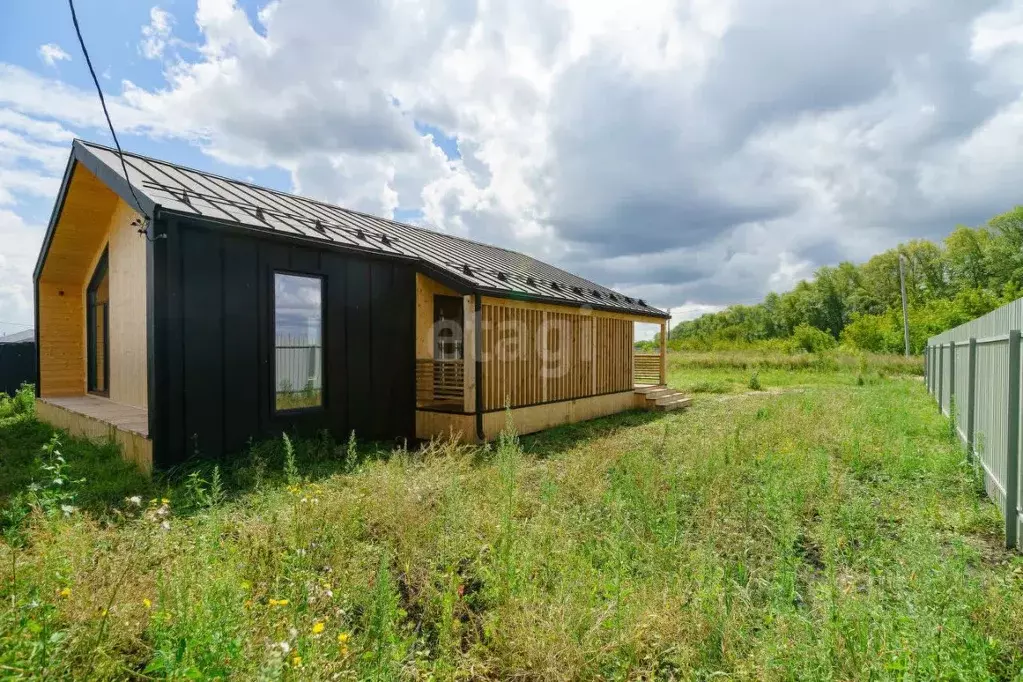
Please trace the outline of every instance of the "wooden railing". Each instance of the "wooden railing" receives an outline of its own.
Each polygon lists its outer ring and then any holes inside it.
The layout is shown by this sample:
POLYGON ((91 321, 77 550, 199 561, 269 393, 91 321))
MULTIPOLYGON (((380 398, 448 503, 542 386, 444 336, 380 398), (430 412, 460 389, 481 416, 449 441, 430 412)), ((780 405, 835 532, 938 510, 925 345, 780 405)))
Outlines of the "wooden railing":
POLYGON ((464 360, 446 360, 416 359, 416 393, 417 405, 422 406, 462 408, 464 399, 464 360))
POLYGON ((661 375, 661 358, 659 354, 637 354, 634 355, 634 380, 636 384, 660 384, 664 383, 664 379, 661 375))

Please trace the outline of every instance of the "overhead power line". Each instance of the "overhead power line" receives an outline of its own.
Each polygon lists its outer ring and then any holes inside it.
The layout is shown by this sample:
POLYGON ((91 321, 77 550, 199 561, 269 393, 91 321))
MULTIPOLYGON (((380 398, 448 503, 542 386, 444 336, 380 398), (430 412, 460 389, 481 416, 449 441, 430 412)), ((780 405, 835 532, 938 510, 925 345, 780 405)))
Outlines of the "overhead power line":
POLYGON ((137 231, 148 239, 151 239, 148 231, 149 217, 144 210, 141 203, 132 186, 124 159, 124 155, 111 119, 100 84, 93 66, 84 40, 81 32, 73 0, 68 0, 75 31, 90 74, 98 95, 107 124, 118 154, 124 177, 139 213, 142 217, 142 223, 137 231))

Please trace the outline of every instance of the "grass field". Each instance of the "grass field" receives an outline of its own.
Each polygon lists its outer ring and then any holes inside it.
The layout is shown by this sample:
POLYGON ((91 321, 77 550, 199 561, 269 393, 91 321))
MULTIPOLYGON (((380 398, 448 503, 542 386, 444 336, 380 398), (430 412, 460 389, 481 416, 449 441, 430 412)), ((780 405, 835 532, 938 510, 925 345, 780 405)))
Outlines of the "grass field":
POLYGON ((631 413, 503 443, 487 450, 439 445, 415 452, 381 450, 322 438, 296 443, 291 457, 281 442, 257 446, 245 457, 218 470, 183 470, 151 483, 124 474, 109 450, 65 440, 66 480, 87 476, 69 514, 59 485, 20 495, 30 478, 45 480, 30 463, 50 432, 16 409, 0 423, 6 539, 0 550, 0 678, 109 679, 873 679, 1013 679, 1023 667, 1023 560, 1001 548, 999 520, 917 376, 896 375, 880 365, 777 368, 767 363, 671 359, 671 383, 683 387, 720 381, 723 390, 702 390, 687 413, 631 413), (762 390, 748 388, 754 370, 762 390))

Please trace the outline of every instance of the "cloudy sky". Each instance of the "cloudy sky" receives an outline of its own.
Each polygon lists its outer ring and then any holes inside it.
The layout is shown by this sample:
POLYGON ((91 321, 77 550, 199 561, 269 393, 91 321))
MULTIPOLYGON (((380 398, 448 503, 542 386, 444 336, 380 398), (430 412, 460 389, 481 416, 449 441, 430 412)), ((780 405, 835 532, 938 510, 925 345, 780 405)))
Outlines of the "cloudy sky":
MULTIPOLYGON (((963 0, 515 0, 379 0, 167 0, 153 7, 140 0, 77 0, 80 21, 125 148, 522 250, 686 316, 786 289, 821 264, 862 259, 912 236, 941 237, 957 223, 975 224, 1020 202, 1023 173, 1023 1, 963 0)), ((73 136, 110 142, 63 0, 36 0, 0 6, 0 323, 0 331, 12 332, 31 322, 31 272, 73 136)))

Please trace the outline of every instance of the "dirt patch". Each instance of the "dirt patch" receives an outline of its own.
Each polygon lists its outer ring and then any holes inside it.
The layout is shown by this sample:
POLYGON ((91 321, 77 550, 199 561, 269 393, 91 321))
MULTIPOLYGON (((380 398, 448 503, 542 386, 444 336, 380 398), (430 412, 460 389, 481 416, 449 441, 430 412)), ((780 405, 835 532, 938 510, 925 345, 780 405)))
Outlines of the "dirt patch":
POLYGON ((825 567, 822 550, 820 546, 814 541, 803 534, 799 534, 793 543, 793 552, 816 574, 822 571, 825 567))
POLYGON ((1000 536, 984 534, 973 534, 961 536, 962 541, 977 551, 982 565, 991 566, 999 566, 1009 563, 1015 556, 1013 552, 1004 547, 1004 539, 1000 536))

